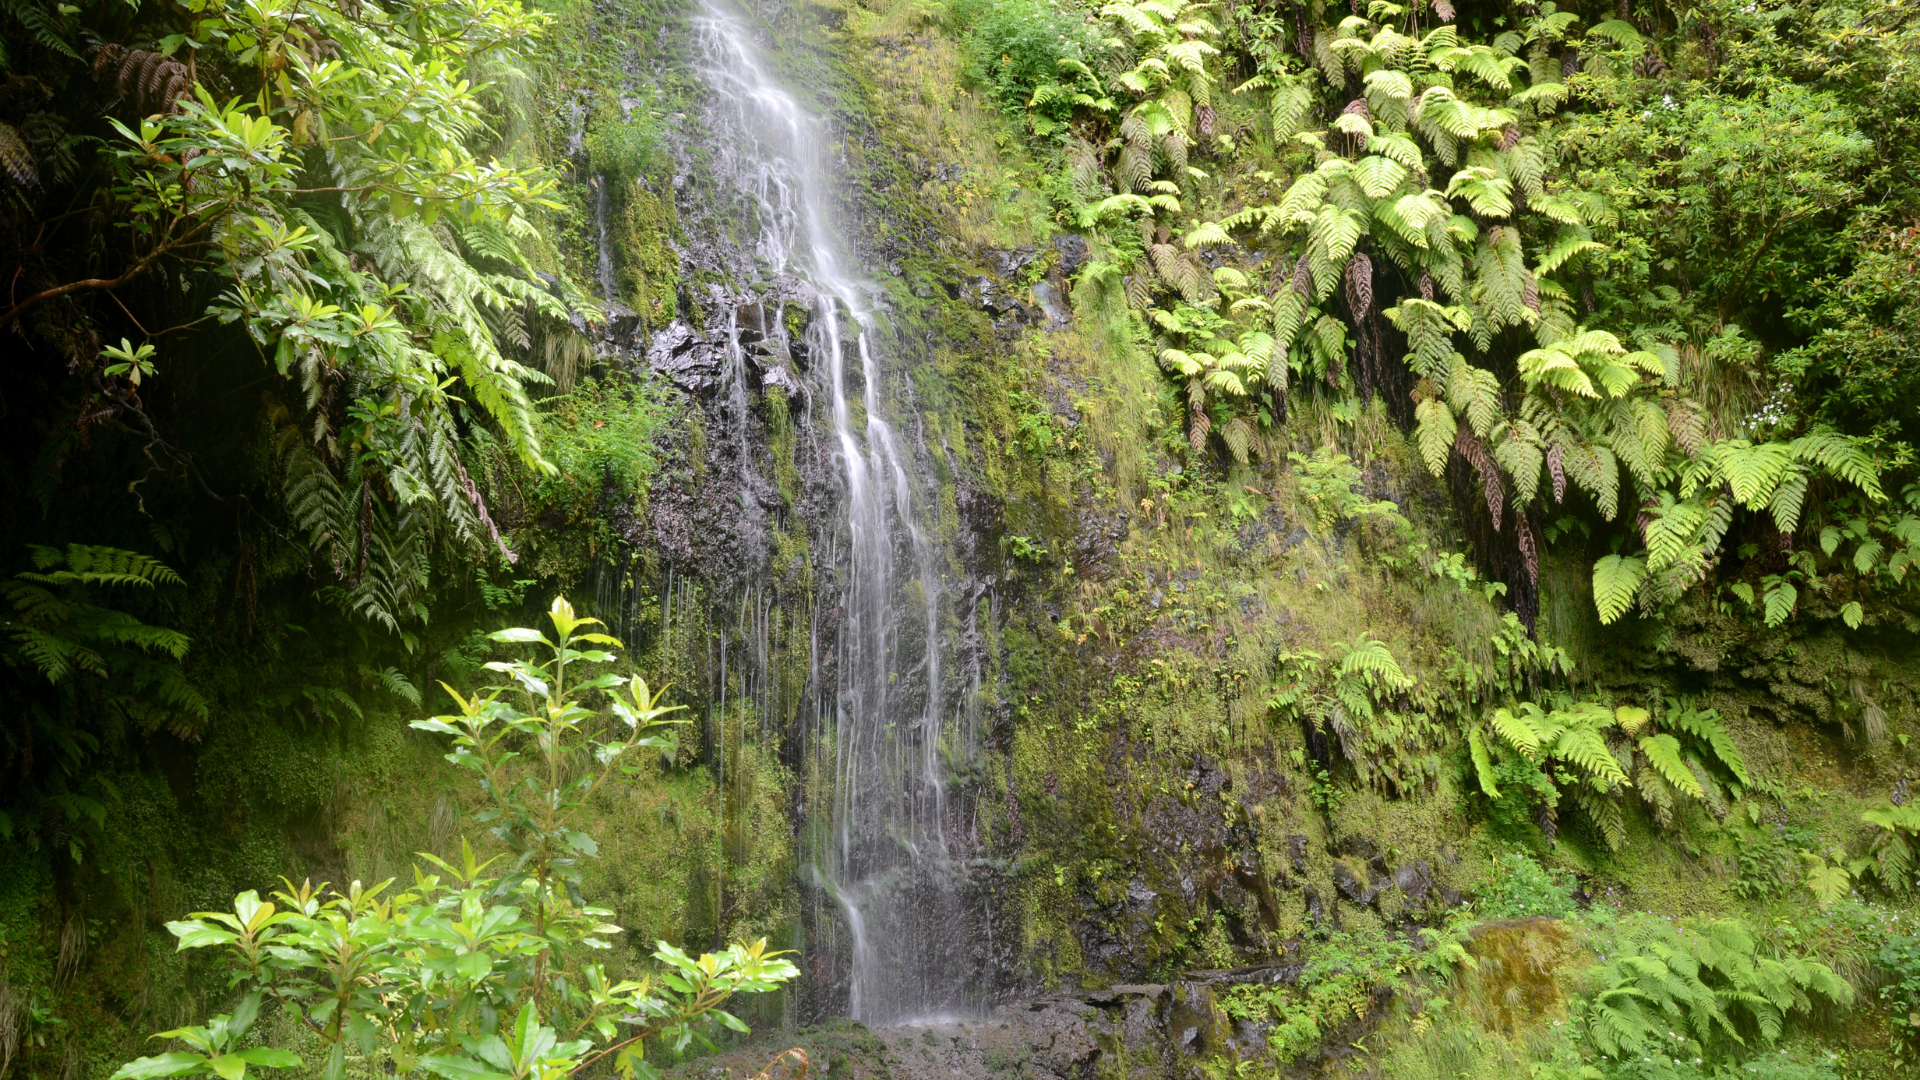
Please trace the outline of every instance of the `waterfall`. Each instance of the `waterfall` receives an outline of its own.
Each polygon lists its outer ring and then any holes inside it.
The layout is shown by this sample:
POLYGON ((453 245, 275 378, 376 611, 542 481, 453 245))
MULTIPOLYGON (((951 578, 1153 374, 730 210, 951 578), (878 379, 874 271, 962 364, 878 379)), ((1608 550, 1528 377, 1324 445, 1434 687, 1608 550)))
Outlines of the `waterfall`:
MULTIPOLYGON (((783 296, 798 297, 811 312, 801 344, 786 341, 791 328, 760 305, 757 333, 801 346, 809 362, 806 409, 825 403, 840 487, 835 531, 815 545, 839 602, 824 639, 812 645, 811 673, 820 721, 817 767, 831 779, 830 825, 810 864, 815 882, 835 903, 847 934, 846 1009, 855 1020, 884 1023, 960 1009, 973 1002, 960 861, 950 849, 945 755, 966 753, 967 725, 951 725, 943 671, 952 599, 943 591, 940 550, 919 521, 914 448, 893 421, 887 388, 903 381, 883 363, 877 343, 878 291, 860 276, 832 213, 834 133, 777 81, 747 22, 716 0, 704 0, 695 24, 702 70, 716 97, 713 142, 720 165, 756 209, 756 263, 783 296)), ((741 385, 740 319, 730 315, 728 361, 741 385)), ((744 391, 736 390, 732 408, 744 411, 744 391)))

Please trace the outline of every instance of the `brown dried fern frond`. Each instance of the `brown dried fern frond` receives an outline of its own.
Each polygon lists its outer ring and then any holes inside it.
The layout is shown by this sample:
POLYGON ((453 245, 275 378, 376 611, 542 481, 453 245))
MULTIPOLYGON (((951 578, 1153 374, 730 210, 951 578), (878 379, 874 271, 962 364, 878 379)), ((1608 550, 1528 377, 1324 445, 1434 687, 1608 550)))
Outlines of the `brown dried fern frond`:
POLYGON ((189 94, 192 83, 187 66, 155 51, 129 48, 107 42, 89 50, 89 61, 96 81, 112 85, 116 103, 126 103, 142 115, 173 112, 180 100, 189 94))

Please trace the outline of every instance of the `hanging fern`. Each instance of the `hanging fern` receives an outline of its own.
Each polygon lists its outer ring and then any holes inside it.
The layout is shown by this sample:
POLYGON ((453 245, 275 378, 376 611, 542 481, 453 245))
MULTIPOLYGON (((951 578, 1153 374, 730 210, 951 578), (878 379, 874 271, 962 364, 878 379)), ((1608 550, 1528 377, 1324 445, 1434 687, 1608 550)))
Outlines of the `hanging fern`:
POLYGON ((84 680, 97 680, 113 706, 150 728, 164 726, 184 733, 208 716, 209 705, 178 667, 191 645, 186 634, 146 622, 97 598, 96 589, 132 588, 151 591, 159 586, 184 584, 173 570, 149 556, 110 547, 69 545, 64 551, 37 545, 30 548, 36 570, 23 572, 0 586, 0 593, 12 606, 10 638, 13 652, 52 686, 71 688, 84 680))

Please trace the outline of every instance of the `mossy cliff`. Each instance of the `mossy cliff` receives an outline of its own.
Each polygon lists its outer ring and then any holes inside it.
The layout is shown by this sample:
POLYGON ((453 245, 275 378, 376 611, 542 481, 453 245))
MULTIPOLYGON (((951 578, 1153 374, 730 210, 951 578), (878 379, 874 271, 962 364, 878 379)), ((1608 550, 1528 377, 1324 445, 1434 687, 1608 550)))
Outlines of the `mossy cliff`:
MULTIPOLYGON (((773 18, 835 64, 802 76, 834 120, 865 265, 891 292, 889 354, 910 380, 912 409, 937 447, 941 538, 985 591, 991 671, 979 754, 960 775, 983 855, 976 873, 998 996, 1176 981, 1193 970, 1293 969, 1337 942, 1402 937, 1504 887, 1513 850, 1574 878, 1580 904, 1677 916, 1805 914, 1802 856, 1812 838, 1857 846, 1861 811, 1902 794, 1913 768, 1912 640, 1899 631, 1867 638, 1817 618, 1769 629, 1724 603, 1685 600, 1662 621, 1606 629, 1596 620, 1584 565, 1550 554, 1539 569, 1539 612, 1530 627, 1514 617, 1505 585, 1488 580, 1447 486, 1432 479, 1381 399, 1355 412, 1299 407, 1250 465, 1191 455, 1147 346, 1129 328, 1119 290, 1083 270, 1106 255, 1049 208, 1057 162, 1035 159, 1023 134, 966 85, 964 48, 931 8, 878 4, 783 11, 773 18), (1567 800, 1556 812, 1521 790, 1490 800, 1476 786, 1461 731, 1491 703, 1558 691, 1625 704, 1684 700, 1719 714, 1751 777, 1739 801, 1628 802, 1612 840, 1567 800), (1380 697, 1377 729, 1350 750, 1295 701, 1368 642, 1384 644, 1405 680, 1380 697)), ((1568 988, 1594 954, 1551 933, 1546 939, 1481 937, 1470 947, 1489 957, 1531 956, 1542 985, 1504 1024, 1515 1069, 1535 1023, 1547 1031, 1569 1015, 1568 988)), ((1785 932, 1837 966, 1866 971, 1879 912, 1827 910, 1785 932)), ((1868 1076, 1888 1067, 1886 1029, 1876 1020, 1825 1036, 1868 1076)), ((1232 1010, 1202 1009, 1227 1026, 1193 1067, 1273 1060, 1259 1043, 1234 1042, 1232 1010)), ((1348 1036, 1403 1016, 1378 997, 1354 1010, 1348 1036)), ((1293 1046, 1295 1068, 1351 1057, 1329 1029, 1325 1060, 1293 1046)), ((1463 1002, 1506 993, 1474 983, 1463 1002)), ((1233 979, 1194 992, 1227 999, 1233 979)))
MULTIPOLYGON (((1902 976, 1880 959, 1883 943, 1912 935, 1913 895, 1858 862, 1879 849, 1861 814, 1905 802, 1920 766, 1920 649, 1893 616, 1860 628, 1841 600, 1805 588, 1797 619, 1770 626, 1725 590, 1693 589, 1656 617, 1600 623, 1582 549, 1549 547, 1522 579, 1514 534, 1491 529, 1457 475, 1435 477, 1405 416, 1406 390, 1297 401, 1239 451, 1191 434, 1188 388, 1168 379, 1125 280, 1142 255, 1074 212, 1070 152, 996 97, 959 4, 877 0, 770 5, 754 15, 783 79, 832 131, 839 215, 879 303, 872 333, 888 374, 879 399, 912 439, 918 497, 946 595, 950 694, 965 721, 944 762, 962 868, 970 1019, 876 1034, 845 1022, 851 935, 818 872, 833 800, 833 731, 820 682, 845 587, 836 450, 808 394, 810 297, 768 274, 752 250, 763 224, 709 132, 693 4, 615 0, 559 6, 539 72, 515 85, 527 144, 566 177, 550 215, 567 273, 605 300, 605 321, 527 343, 527 356, 555 381, 543 412, 559 477, 530 477, 502 455, 476 471, 516 556, 453 584, 408 649, 308 606, 297 559, 221 551, 193 570, 180 622, 211 629, 192 659, 218 709, 260 720, 131 751, 86 858, 0 846, 0 1037, 21 1075, 108 1076, 150 1030, 202 1015, 227 992, 218 972, 176 952, 163 923, 279 879, 375 880, 407 873, 414 852, 450 852, 477 797, 440 758, 445 747, 404 727, 488 657, 481 633, 570 595, 628 645, 626 660, 695 718, 682 746, 594 805, 585 889, 623 925, 614 960, 640 965, 656 938, 692 948, 761 937, 800 953, 801 983, 739 1009, 765 1040, 682 1069, 757 1071, 767 1046, 805 1045, 828 1076, 1600 1076, 1587 1033, 1613 957, 1674 945, 1699 920, 1743 919, 1748 954, 1818 960, 1854 988, 1852 1009, 1803 989, 1781 1043, 1741 1020, 1740 1066, 1785 1077, 1900 1076, 1914 1026, 1878 998, 1902 976), (1701 715, 1698 776, 1592 804, 1587 774, 1535 754, 1492 754, 1495 710, 1579 699, 1628 726, 1701 715)), ((1273 181, 1254 160, 1194 151, 1222 205, 1273 181)), ((1221 93, 1210 125, 1262 150, 1264 102, 1221 93)), ((1604 1076, 1708 1076, 1645 1070, 1610 1052, 1604 1076)))

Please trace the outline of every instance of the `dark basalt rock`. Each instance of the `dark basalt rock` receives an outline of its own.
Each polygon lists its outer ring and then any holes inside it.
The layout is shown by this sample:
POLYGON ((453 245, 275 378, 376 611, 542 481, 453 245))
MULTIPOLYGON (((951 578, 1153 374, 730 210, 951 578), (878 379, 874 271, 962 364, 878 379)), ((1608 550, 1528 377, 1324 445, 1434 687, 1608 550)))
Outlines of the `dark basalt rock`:
POLYGON ((1378 892, 1360 868, 1356 868, 1350 859, 1344 857, 1335 860, 1332 865, 1332 875, 1335 886, 1346 898, 1354 903, 1364 905, 1372 903, 1378 892))
POLYGON ((1069 278, 1078 273, 1091 259, 1091 250, 1086 238, 1077 234, 1067 234, 1055 238, 1053 244, 1059 256, 1058 268, 1061 275, 1069 278))
POLYGON ((1431 867, 1426 860, 1419 860, 1401 866, 1394 873, 1394 883, 1408 898, 1416 903, 1424 903, 1435 885, 1431 867))
POLYGON ((608 335, 616 341, 622 343, 632 342, 641 329, 642 319, 638 312, 616 301, 611 301, 606 304, 606 330, 608 335))
POLYGON ((707 336, 682 322, 676 321, 654 335, 647 349, 646 358, 649 367, 671 379, 676 385, 690 394, 701 397, 709 396, 719 388, 725 356, 725 345, 708 340, 707 336))

